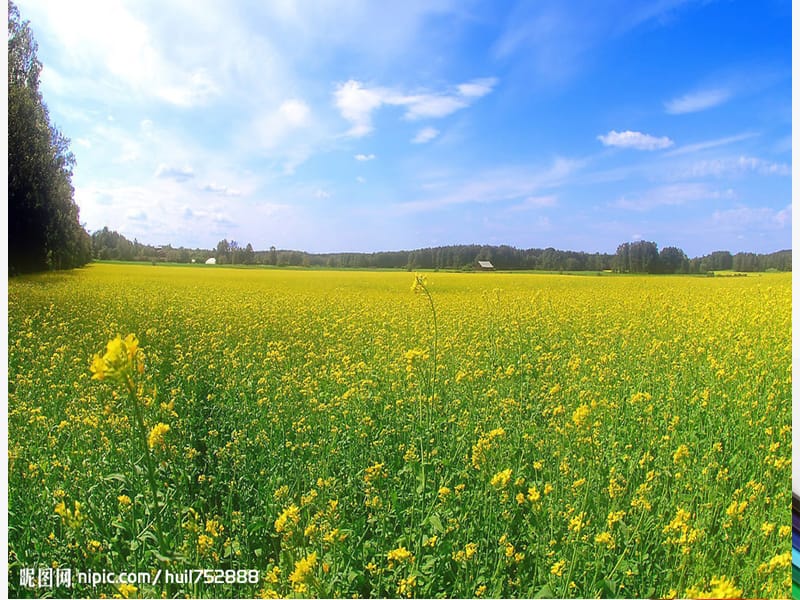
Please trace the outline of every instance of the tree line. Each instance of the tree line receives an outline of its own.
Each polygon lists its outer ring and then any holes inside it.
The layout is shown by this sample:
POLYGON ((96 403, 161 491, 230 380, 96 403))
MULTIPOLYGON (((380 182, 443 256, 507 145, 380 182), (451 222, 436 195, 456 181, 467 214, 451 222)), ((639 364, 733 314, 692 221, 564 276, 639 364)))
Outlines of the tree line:
POLYGON ((725 270, 748 272, 774 270, 791 272, 791 249, 768 254, 717 252, 690 259, 682 249, 670 246, 659 250, 655 242, 641 241, 621 244, 615 254, 569 251, 546 248, 519 249, 508 245, 452 245, 409 250, 362 253, 310 253, 302 251, 277 249, 274 245, 268 250, 254 250, 250 242, 244 245, 232 240, 223 239, 212 249, 194 249, 147 245, 127 240, 123 235, 105 228, 92 234, 92 254, 95 259, 110 260, 191 263, 202 263, 213 257, 217 264, 236 265, 261 265, 283 267, 371 268, 404 269, 480 270, 478 261, 489 261, 496 270, 535 270, 565 272, 588 271, 610 271, 633 273, 675 273, 694 274, 725 270))
POLYGON ((38 48, 27 21, 22 21, 17 7, 10 2, 8 16, 8 227, 9 275, 54 269, 67 269, 83 265, 90 261, 92 248, 89 235, 79 223, 79 210, 73 198, 72 175, 75 159, 69 148, 69 141, 50 121, 48 110, 39 90, 39 78, 42 66, 37 56, 38 48))

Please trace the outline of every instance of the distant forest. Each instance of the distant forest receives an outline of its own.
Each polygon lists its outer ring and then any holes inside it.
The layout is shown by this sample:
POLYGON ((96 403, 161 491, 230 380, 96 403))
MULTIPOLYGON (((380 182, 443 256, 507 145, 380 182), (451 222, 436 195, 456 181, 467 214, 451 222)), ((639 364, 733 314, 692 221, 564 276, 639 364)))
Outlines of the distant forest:
POLYGON ((294 250, 283 250, 272 247, 268 250, 254 250, 251 244, 241 245, 234 241, 221 240, 214 249, 193 249, 146 245, 126 238, 117 232, 105 228, 92 234, 92 251, 94 259, 107 260, 190 263, 203 263, 212 257, 217 264, 238 265, 267 265, 281 267, 293 266, 343 268, 436 269, 469 271, 481 269, 477 261, 489 261, 495 270, 536 270, 566 272, 612 270, 618 272, 645 273, 705 273, 724 270, 751 272, 774 270, 792 271, 792 250, 783 250, 769 254, 741 253, 733 254, 727 251, 717 251, 705 256, 690 258, 679 248, 665 247, 659 251, 656 242, 642 241, 621 244, 615 254, 591 253, 545 248, 518 249, 507 245, 453 245, 410 250, 363 253, 329 253, 317 254, 294 250))

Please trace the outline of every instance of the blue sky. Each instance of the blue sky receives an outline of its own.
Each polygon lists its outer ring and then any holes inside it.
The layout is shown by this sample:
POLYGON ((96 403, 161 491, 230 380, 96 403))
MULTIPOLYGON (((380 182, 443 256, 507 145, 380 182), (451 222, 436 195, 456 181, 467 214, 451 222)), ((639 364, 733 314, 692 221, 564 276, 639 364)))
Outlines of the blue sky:
POLYGON ((445 0, 226 1, 206 0, 135 1, 107 0, 63 2, 18 0, 22 18, 30 20, 44 66, 40 86, 52 120, 70 140, 77 161, 73 182, 82 220, 90 232, 106 226, 145 243, 210 248, 224 238, 265 250, 271 246, 320 252, 392 250, 461 243, 505 244, 613 253, 621 242, 643 239, 681 247, 692 257, 718 250, 769 252, 791 247, 791 4, 786 1, 587 0, 520 2, 445 0))

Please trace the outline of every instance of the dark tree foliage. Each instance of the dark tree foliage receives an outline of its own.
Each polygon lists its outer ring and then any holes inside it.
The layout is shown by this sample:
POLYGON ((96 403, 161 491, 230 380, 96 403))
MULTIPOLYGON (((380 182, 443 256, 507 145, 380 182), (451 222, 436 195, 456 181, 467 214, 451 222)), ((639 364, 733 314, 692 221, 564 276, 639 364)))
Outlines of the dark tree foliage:
POLYGON ((39 91, 39 75, 42 67, 37 57, 37 46, 27 22, 22 22, 17 8, 12 2, 9 6, 8 37, 8 191, 9 271, 10 275, 53 269, 65 269, 85 265, 91 258, 91 240, 79 222, 79 210, 74 201, 71 181, 74 157, 69 150, 69 141, 50 122, 47 109, 39 91))
POLYGON ((689 266, 689 261, 686 255, 682 249, 675 247, 665 247, 659 252, 658 265, 658 272, 667 274, 676 273, 684 273, 688 272, 689 266))
POLYGON ((657 245, 653 242, 642 240, 630 243, 626 242, 618 247, 614 263, 616 271, 635 273, 655 273, 659 272, 659 256, 657 245))

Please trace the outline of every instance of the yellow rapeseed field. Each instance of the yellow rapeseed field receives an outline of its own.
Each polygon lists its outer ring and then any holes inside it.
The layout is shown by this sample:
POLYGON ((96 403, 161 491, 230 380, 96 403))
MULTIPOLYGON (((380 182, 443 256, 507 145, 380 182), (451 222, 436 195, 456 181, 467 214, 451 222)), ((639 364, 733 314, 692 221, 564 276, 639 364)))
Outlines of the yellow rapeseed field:
POLYGON ((564 276, 543 274, 362 272, 95 264, 79 271, 9 279, 9 593, 30 596, 27 575, 72 570, 72 579, 34 588, 34 595, 79 596, 569 597, 790 596, 791 276, 783 273, 742 277, 564 276), (76 573, 147 573, 135 582, 80 584, 76 573))

